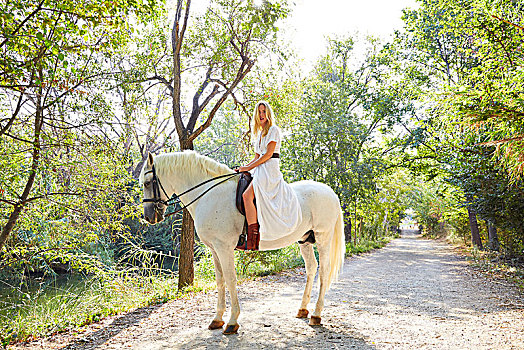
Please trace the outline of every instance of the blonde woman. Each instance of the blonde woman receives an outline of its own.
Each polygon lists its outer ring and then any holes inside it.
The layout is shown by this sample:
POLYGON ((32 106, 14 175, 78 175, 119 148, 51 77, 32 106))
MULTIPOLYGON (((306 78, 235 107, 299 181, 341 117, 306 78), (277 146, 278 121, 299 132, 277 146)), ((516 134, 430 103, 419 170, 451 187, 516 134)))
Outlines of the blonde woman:
MULTIPOLYGON (((248 249, 258 250, 260 239, 267 240, 275 240, 293 232, 302 219, 300 205, 294 191, 284 180, 280 168, 279 154, 281 143, 281 132, 274 122, 274 115, 268 102, 260 100, 255 107, 253 119, 253 133, 255 157, 250 163, 236 170, 242 172, 252 172, 253 180, 244 193, 243 197, 248 227, 248 249)), ((236 249, 246 249, 242 245, 236 249)))

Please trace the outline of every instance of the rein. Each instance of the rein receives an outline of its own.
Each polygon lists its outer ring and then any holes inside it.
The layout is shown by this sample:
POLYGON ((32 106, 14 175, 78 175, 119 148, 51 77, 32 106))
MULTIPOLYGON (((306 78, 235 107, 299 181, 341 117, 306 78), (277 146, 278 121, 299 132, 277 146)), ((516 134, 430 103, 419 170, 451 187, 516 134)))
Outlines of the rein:
POLYGON ((152 169, 143 174, 153 173, 152 181, 154 198, 148 199, 143 199, 143 203, 151 202, 155 204, 155 210, 159 211, 159 204, 162 204, 168 207, 172 205, 180 204, 181 207, 163 216, 166 217, 173 215, 185 209, 202 197, 215 187, 236 176, 242 174, 242 172, 237 172, 218 176, 207 180, 198 184, 178 195, 175 192, 170 198, 161 183, 156 174, 155 166, 153 164, 152 169), (210 182, 224 177, 225 179, 213 185, 186 205, 184 205, 179 197, 192 191, 210 182), (168 199, 167 201, 161 200, 160 190, 160 188, 168 199))

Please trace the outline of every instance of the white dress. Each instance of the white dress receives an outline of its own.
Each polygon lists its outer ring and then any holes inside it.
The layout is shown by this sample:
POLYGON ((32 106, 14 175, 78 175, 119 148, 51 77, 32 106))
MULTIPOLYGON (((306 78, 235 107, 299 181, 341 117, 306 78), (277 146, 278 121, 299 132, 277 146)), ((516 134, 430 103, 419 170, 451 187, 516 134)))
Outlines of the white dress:
MULTIPOLYGON (((271 158, 253 169, 253 187, 256 200, 257 212, 257 218, 260 225, 259 231, 261 235, 261 240, 275 240, 287 235, 294 231, 302 219, 300 204, 294 191, 284 180, 280 168, 280 160, 277 158, 271 158)), ((279 153, 281 144, 281 134, 280 129, 273 124, 265 137, 261 137, 261 132, 255 143, 254 148, 256 153, 261 156, 266 153, 268 144, 272 141, 276 142, 274 153, 279 153)))

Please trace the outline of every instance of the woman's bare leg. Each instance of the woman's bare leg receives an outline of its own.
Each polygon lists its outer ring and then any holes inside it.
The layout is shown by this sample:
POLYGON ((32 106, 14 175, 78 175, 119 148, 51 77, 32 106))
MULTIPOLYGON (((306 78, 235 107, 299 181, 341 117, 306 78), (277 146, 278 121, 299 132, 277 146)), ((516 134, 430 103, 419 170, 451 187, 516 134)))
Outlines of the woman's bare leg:
POLYGON ((254 193, 253 184, 251 183, 242 195, 245 208, 246 216, 247 223, 248 225, 257 223, 257 211, 254 203, 255 197, 254 193))

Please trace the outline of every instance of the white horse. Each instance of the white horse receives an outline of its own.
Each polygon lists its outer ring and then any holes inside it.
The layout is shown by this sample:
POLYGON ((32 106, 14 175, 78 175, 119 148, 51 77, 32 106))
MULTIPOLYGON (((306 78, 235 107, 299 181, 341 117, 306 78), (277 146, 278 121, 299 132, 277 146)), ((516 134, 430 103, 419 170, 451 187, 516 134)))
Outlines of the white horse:
MULTIPOLYGON (((187 208, 194 220, 196 230, 201 240, 211 251, 214 260, 218 297, 216 315, 208 329, 219 329, 224 325, 223 316, 226 308, 225 284, 229 290, 231 299, 231 315, 224 334, 235 334, 239 327, 237 321, 240 311, 236 287, 236 273, 234 263, 234 248, 243 229, 244 218, 237 210, 235 204, 235 195, 238 178, 234 177, 215 187, 187 208)), ((310 325, 320 325, 325 295, 332 281, 336 279, 343 265, 345 252, 345 242, 343 230, 343 216, 338 197, 331 188, 324 184, 312 181, 300 181, 291 184, 300 202, 302 213, 302 220, 295 232, 276 240, 268 241, 261 237, 260 250, 272 250, 281 248, 307 238, 306 232, 312 230, 315 236, 320 262, 319 276, 320 288, 315 309, 310 320, 310 325)), ((141 172, 139 179, 144 191, 144 213, 146 220, 153 224, 160 222, 164 217, 165 205, 155 201, 159 195, 164 202, 168 200, 164 191, 154 190, 154 175, 167 194, 180 193, 204 181, 220 175, 234 173, 228 167, 193 151, 164 154, 154 157, 150 154, 141 172)), ((318 265, 311 242, 299 245, 305 263, 307 278, 305 289, 297 317, 308 318, 307 307, 310 301, 312 288, 318 265)), ((180 197, 183 203, 188 203, 211 186, 212 182, 180 197)))

